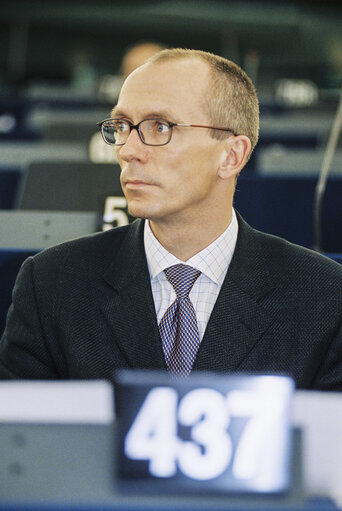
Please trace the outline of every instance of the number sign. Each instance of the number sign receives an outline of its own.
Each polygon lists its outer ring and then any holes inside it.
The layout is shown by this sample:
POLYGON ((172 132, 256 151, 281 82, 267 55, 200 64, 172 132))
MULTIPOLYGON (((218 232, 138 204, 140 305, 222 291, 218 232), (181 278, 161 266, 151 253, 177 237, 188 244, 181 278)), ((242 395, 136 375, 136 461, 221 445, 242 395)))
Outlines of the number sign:
POLYGON ((119 479, 123 484, 134 481, 148 491, 153 489, 170 491, 177 487, 177 492, 235 492, 278 493, 287 490, 289 485, 290 440, 289 411, 290 398, 293 390, 293 383, 290 378, 277 376, 240 376, 197 375, 181 382, 159 373, 151 372, 122 371, 116 374, 115 395, 119 429, 119 479))
POLYGON ((108 196, 100 197, 99 202, 99 212, 98 229, 102 231, 110 230, 115 227, 125 226, 134 220, 134 218, 128 214, 127 203, 125 196, 113 196, 108 196))

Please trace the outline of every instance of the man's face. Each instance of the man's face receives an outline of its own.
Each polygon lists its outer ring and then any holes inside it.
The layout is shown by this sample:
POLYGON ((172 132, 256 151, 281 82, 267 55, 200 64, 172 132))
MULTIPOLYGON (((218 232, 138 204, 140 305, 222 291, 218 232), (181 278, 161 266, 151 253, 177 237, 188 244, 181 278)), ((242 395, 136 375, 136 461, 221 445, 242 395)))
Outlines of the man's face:
MULTIPOLYGON (((171 141, 166 146, 148 146, 143 144, 136 130, 132 130, 126 144, 117 148, 117 155, 121 170, 121 184, 128 203, 129 212, 136 217, 147 218, 156 223, 190 222, 193 217, 197 222, 201 215, 208 215, 215 204, 216 189, 219 180, 218 173, 219 164, 222 153, 222 142, 211 138, 207 129, 200 128, 174 127, 171 141)), ((209 79, 208 65, 197 59, 184 59, 160 63, 143 65, 127 78, 122 88, 114 116, 128 120, 135 124, 145 119, 157 118, 177 123, 187 123, 212 125, 204 111, 203 106, 209 79)))

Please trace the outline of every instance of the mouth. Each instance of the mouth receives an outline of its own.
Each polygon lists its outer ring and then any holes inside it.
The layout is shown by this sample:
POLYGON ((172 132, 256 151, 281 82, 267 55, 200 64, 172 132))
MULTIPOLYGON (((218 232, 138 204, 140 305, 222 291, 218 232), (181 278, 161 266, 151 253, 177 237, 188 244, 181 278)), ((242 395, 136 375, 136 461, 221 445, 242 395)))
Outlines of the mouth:
POLYGON ((125 187, 131 189, 149 186, 152 186, 153 184, 149 182, 136 179, 129 179, 131 180, 126 180, 124 183, 125 187))

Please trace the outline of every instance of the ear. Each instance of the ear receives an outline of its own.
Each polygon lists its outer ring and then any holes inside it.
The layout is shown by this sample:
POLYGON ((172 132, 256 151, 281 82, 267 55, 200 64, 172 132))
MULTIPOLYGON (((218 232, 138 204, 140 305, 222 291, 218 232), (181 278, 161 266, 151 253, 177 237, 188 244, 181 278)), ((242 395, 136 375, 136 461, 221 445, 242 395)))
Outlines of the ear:
POLYGON ((243 135, 239 135, 237 136, 231 136, 225 141, 225 145, 219 170, 219 176, 224 179, 229 178, 233 176, 237 176, 245 165, 251 150, 251 141, 247 136, 243 135))

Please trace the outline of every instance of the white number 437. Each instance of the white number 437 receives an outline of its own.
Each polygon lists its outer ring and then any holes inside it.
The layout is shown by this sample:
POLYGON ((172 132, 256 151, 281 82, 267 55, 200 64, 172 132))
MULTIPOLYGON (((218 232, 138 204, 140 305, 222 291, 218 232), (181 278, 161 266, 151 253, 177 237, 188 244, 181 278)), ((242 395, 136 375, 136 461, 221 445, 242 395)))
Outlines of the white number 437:
POLYGON ((281 434, 274 437, 274 433, 280 429, 276 427, 282 415, 283 404, 279 396, 248 390, 231 390, 226 396, 211 388, 200 388, 189 391, 180 401, 176 390, 168 387, 156 387, 149 391, 125 438, 124 449, 126 457, 135 460, 149 460, 149 471, 152 476, 164 478, 175 476, 178 470, 187 477, 197 480, 208 480, 221 476, 231 464, 233 478, 239 479, 251 479, 267 467, 259 467, 268 459, 268 465, 272 468, 277 451, 275 444, 279 444, 281 434), (247 419, 241 435, 235 442, 228 432, 230 423, 233 417, 241 417, 247 419), (190 427, 190 440, 184 440, 178 437, 178 425, 190 427))

